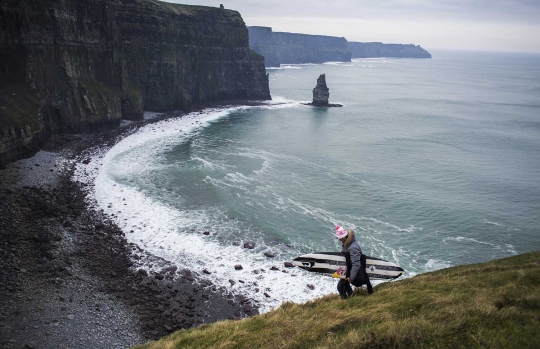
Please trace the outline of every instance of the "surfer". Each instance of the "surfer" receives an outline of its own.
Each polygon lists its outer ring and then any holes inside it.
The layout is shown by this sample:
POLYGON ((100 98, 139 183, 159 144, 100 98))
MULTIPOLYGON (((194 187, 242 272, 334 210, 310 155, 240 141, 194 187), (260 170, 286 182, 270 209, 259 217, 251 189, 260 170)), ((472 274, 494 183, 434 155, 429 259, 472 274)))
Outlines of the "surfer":
MULTIPOLYGON (((346 299, 352 295, 353 291, 350 284, 354 282, 362 266, 361 260, 362 252, 359 244, 356 239, 354 231, 345 229, 338 225, 336 228, 336 236, 342 244, 342 252, 348 252, 350 255, 351 267, 347 278, 339 280, 337 287, 339 293, 342 299, 346 299)), ((368 293, 372 294, 372 287, 368 279, 367 283, 368 293)))

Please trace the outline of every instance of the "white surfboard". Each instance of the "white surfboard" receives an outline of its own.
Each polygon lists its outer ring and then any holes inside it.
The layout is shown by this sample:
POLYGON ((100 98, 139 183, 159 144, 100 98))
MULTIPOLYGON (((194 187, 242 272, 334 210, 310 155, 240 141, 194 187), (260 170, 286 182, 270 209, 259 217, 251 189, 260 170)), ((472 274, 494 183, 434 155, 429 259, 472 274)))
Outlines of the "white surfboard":
MULTIPOLYGON (((346 271, 346 259, 341 252, 318 252, 300 256, 294 259, 292 263, 297 266, 303 269, 311 272, 315 272, 332 275, 337 272, 341 274, 345 277, 346 271)), ((382 259, 366 256, 366 271, 371 281, 372 280, 391 280, 400 276, 405 271, 396 264, 382 259)))

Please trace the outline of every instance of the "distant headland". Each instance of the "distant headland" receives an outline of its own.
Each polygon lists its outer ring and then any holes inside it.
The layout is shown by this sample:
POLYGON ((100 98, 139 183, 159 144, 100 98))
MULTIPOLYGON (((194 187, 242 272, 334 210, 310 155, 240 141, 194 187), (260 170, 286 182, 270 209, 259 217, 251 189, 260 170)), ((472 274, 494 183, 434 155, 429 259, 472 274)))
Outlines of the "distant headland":
POLYGON ((354 58, 370 58, 385 57, 408 58, 431 58, 431 54, 418 45, 408 44, 386 44, 379 42, 362 43, 358 42, 349 42, 346 38, 329 36, 282 32, 273 32, 272 28, 259 26, 248 26, 249 36, 249 43, 252 50, 265 57, 265 67, 278 67, 282 64, 320 63, 332 61, 339 62, 347 62, 354 58))

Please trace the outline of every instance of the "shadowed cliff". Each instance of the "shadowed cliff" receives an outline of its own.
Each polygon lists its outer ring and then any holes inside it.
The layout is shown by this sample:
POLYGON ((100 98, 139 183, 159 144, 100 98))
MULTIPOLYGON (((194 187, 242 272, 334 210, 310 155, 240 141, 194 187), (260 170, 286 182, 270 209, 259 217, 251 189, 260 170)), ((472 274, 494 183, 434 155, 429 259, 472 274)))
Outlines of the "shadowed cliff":
POLYGON ((322 62, 334 61, 347 62, 351 60, 351 53, 346 39, 342 37, 338 37, 281 32, 273 32, 272 28, 266 27, 250 26, 249 28, 249 40, 251 48, 256 52, 265 57, 267 67, 277 67, 281 64, 324 63, 322 62))
POLYGON ((31 154, 50 133, 71 133, 90 132, 117 126, 121 118, 141 120, 143 110, 165 111, 188 110, 194 105, 229 100, 270 99, 268 81, 264 67, 264 58, 250 50, 246 26, 238 12, 216 8, 170 4, 152 0, 4 0, 0 5, 0 146, 0 167, 7 162, 31 154))

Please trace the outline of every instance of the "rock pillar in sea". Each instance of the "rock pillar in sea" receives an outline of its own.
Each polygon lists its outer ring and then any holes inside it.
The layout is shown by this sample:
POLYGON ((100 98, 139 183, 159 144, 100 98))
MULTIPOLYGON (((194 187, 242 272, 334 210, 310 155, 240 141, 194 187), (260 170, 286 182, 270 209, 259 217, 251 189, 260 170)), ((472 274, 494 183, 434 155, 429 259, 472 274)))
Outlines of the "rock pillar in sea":
POLYGON ((313 100, 312 104, 318 106, 324 106, 328 105, 329 95, 329 90, 326 84, 325 75, 326 74, 321 74, 317 80, 317 84, 315 88, 313 90, 313 100))

